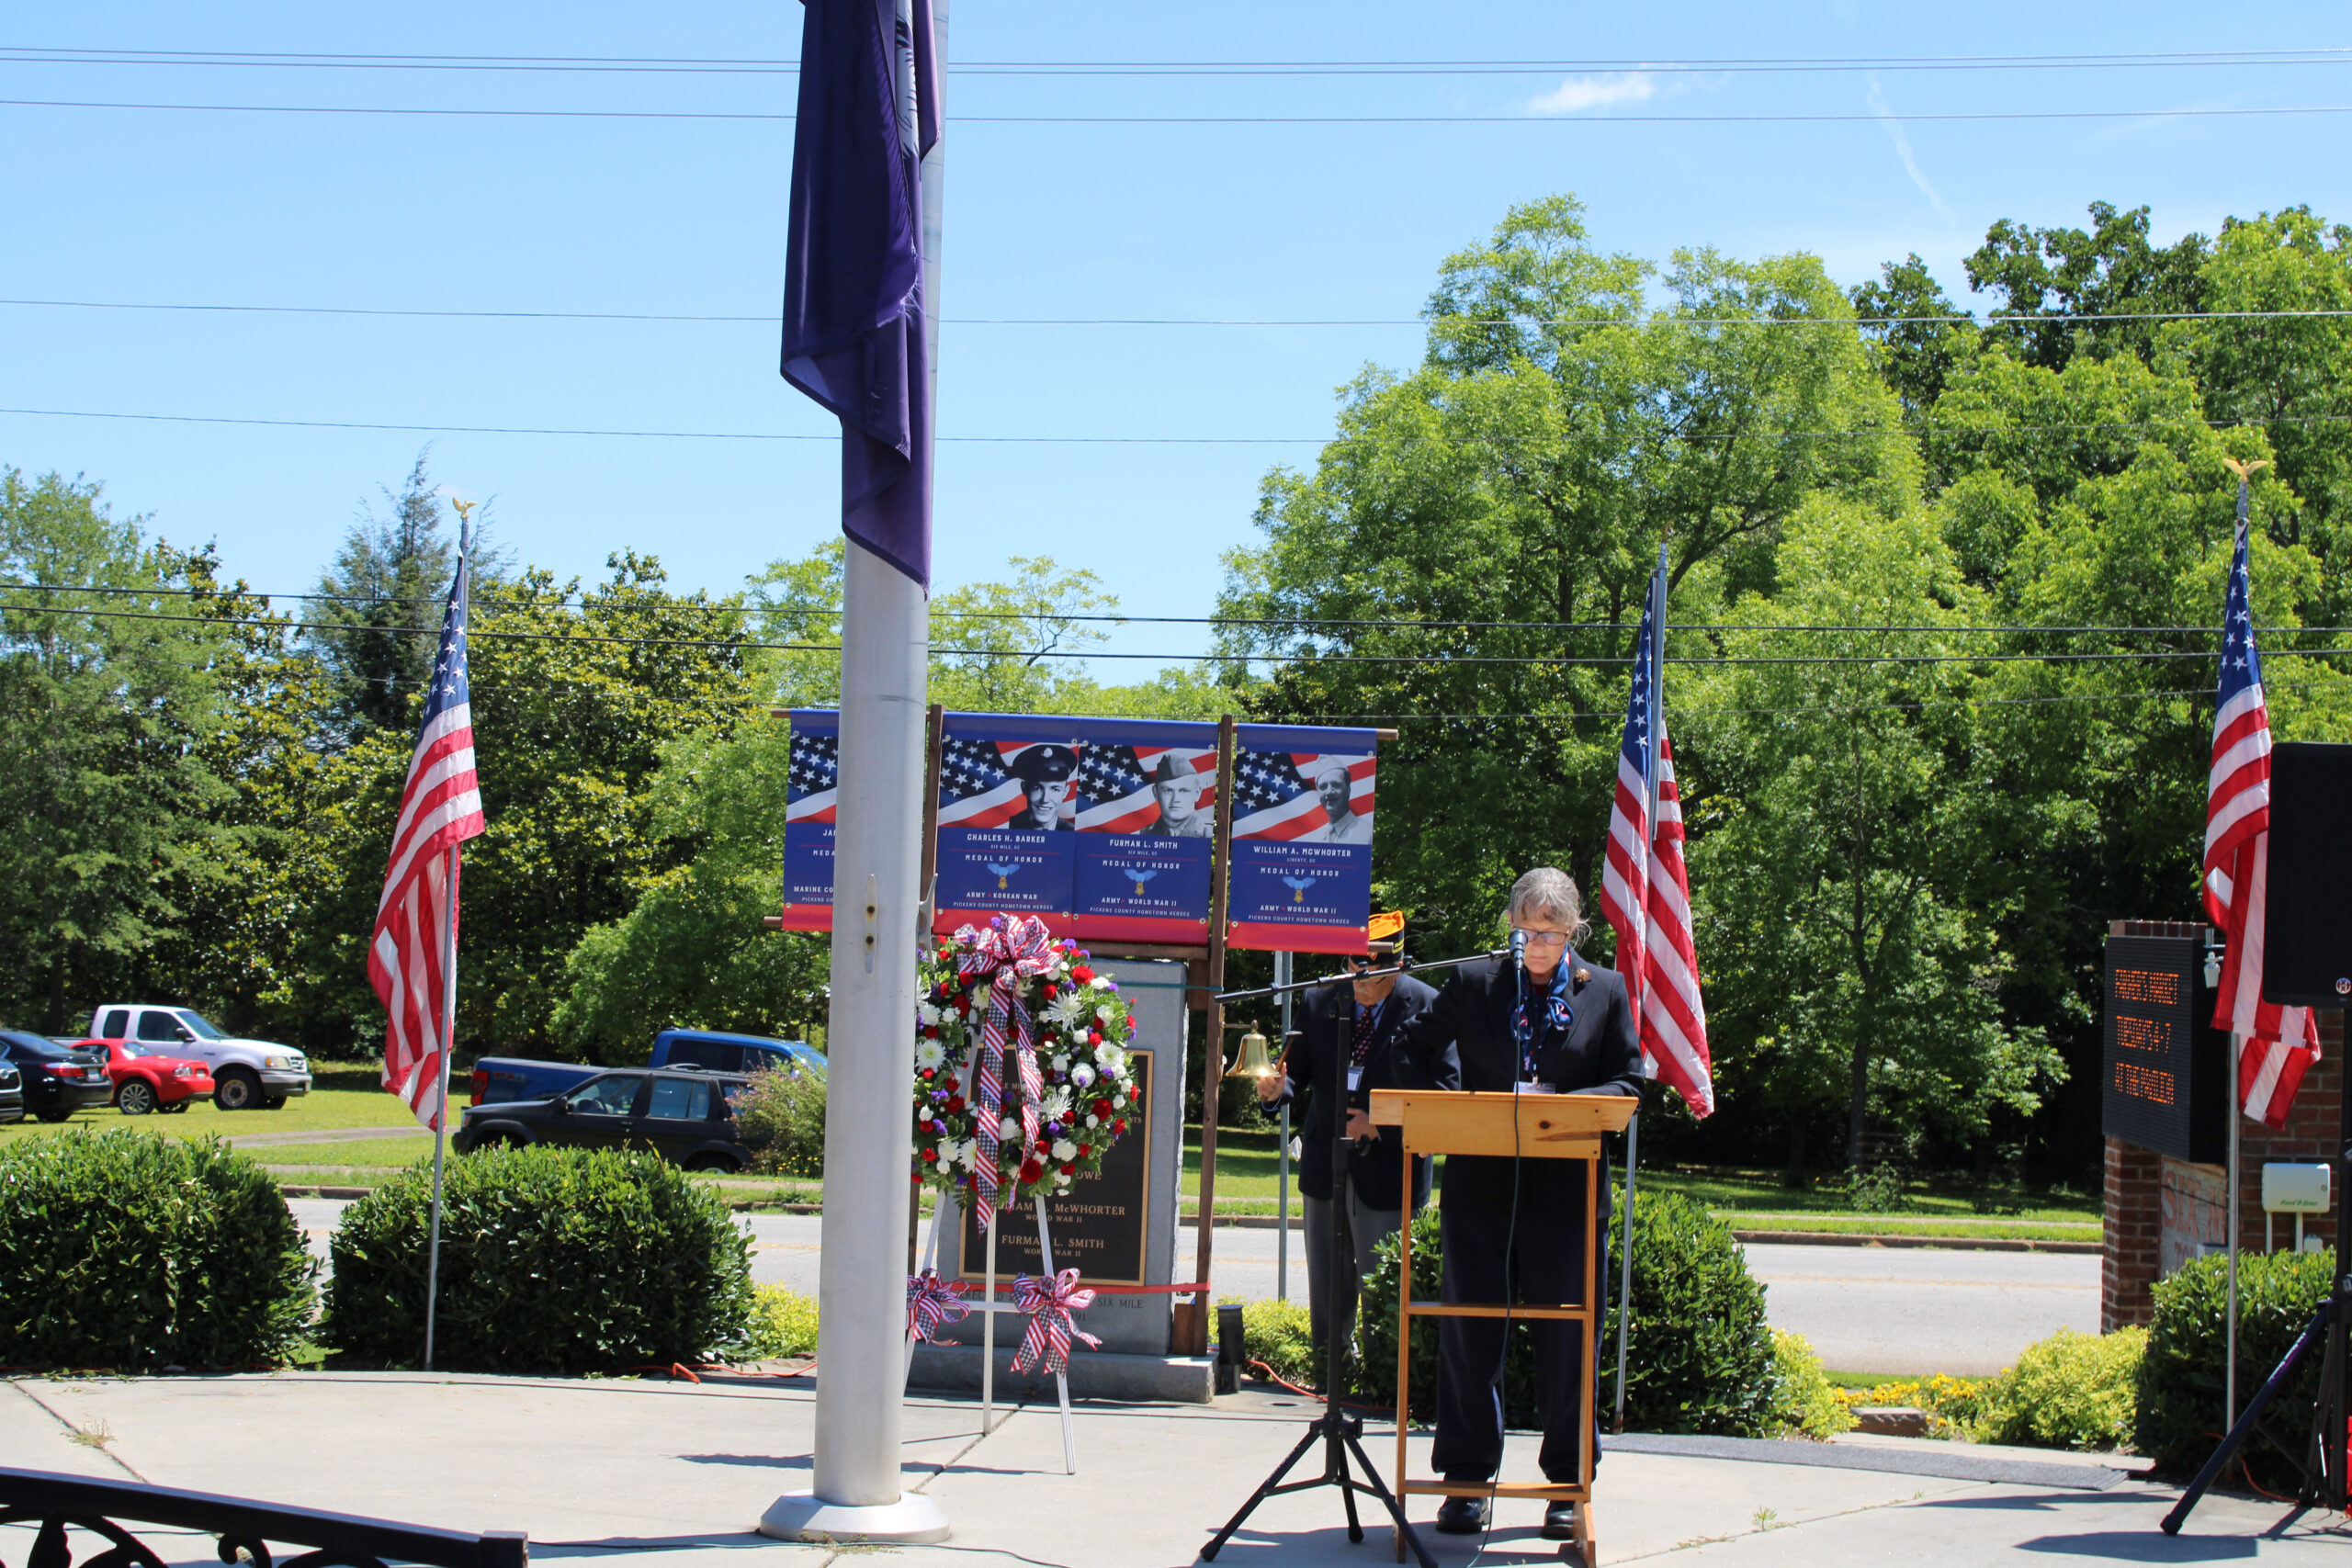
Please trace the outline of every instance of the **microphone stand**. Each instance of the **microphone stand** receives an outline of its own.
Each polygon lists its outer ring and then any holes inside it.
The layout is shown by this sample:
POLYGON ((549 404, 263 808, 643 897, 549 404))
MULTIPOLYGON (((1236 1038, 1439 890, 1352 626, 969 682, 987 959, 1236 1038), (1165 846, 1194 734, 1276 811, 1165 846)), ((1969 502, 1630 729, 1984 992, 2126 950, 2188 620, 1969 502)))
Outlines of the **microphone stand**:
MULTIPOLYGON (((1401 1544, 1409 1545, 1422 1568, 1437 1565, 1362 1447, 1363 1417, 1341 1411, 1344 1358, 1340 1345, 1343 1272, 1355 1267, 1343 1186, 1349 1179, 1351 1141, 1345 1134, 1345 1113, 1339 1115, 1331 1149, 1333 1180, 1326 1311, 1326 1406, 1289 1454, 1260 1485, 1249 1500, 1200 1552, 1210 1562, 1261 1503, 1273 1496, 1330 1484, 1340 1490, 1351 1543, 1364 1540, 1354 1495, 1361 1490, 1377 1498, 1390 1514, 1401 1544), (1285 1483, 1283 1479, 1318 1440, 1325 1446, 1324 1467, 1321 1475, 1285 1483), (1352 1453, 1364 1477, 1359 1480, 1350 1472, 1348 1454, 1352 1453)), ((1427 964, 1402 957, 1395 964, 1306 981, 1218 994, 1218 1002, 1261 998, 1416 971, 1451 968, 1489 958, 1510 958, 1512 951, 1508 948, 1427 964)), ((1335 1060, 1344 1059, 1350 1030, 1336 1011, 1332 1020, 1340 1048, 1335 1060)), ((1399 1335, 1409 1334, 1410 1324, 1399 1322, 1399 1335)))

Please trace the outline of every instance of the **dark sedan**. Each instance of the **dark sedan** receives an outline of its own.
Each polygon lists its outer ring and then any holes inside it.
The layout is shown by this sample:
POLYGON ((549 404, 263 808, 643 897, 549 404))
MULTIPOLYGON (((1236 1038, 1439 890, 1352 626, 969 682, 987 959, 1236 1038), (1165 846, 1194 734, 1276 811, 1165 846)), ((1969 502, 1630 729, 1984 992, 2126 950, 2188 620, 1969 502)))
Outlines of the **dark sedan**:
POLYGON ((745 1077, 696 1071, 673 1072, 639 1069, 603 1073, 550 1098, 469 1106, 451 1144, 461 1154, 487 1146, 542 1144, 648 1149, 692 1170, 734 1171, 744 1168, 752 1158, 731 1111, 731 1100, 749 1086, 745 1077))
POLYGON ((22 1077, 22 1107, 44 1122, 63 1122, 82 1108, 107 1103, 115 1092, 102 1055, 96 1053, 65 1048, 44 1037, 26 1032, 0 1030, 0 1058, 17 1068, 22 1077))

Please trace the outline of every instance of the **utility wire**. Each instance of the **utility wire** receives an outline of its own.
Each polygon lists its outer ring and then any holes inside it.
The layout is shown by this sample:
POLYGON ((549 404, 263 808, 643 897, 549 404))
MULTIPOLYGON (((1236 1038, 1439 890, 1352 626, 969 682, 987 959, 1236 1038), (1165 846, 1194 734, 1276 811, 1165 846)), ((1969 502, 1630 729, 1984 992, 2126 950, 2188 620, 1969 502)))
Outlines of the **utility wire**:
MULTIPOLYGON (((2186 68, 2342 64, 2352 50, 2315 48, 2023 55, 1736 58, 1651 61, 1630 59, 1488 61, 957 62, 949 66, 950 76, 1238 76, 1539 75, 1596 72, 1684 74, 2186 68)), ((798 74, 798 61, 791 59, 435 55, 149 50, 0 46, 0 62, 577 73, 798 74)))
MULTIPOLYGON (((1902 316, 1685 317, 1660 313, 1640 316, 1577 318, 1479 318, 1458 316, 1339 319, 1136 318, 944 318, 942 325, 1009 327, 1337 328, 1390 327, 1628 328, 1823 327, 1863 330, 1903 325, 1961 325, 1984 330, 2026 324, 2332 319, 2352 318, 2352 310, 2006 313, 1902 316)), ((0 299, 1 307, 470 320, 532 320, 776 326, 777 314, 741 315, 537 310, 435 310, 353 307, 0 299)))
MULTIPOLYGON (((1456 655, 1453 654, 1301 656, 1284 653, 1148 653, 1056 648, 1032 649, 944 648, 931 650, 942 657, 1147 660, 1163 663, 1293 663, 1311 667, 1347 665, 1542 666, 1555 668, 1601 668, 1633 664, 1633 657, 1456 655)), ((2027 663, 2063 664, 2213 659, 2214 651, 2151 650, 2132 652, 2027 654, 1901 654, 1788 656, 1668 657, 1667 664, 1703 668, 1739 666, 2027 663)), ((404 633, 421 629, 275 618, 212 617, 152 612, 0 603, 0 612, 302 631, 404 633)), ((721 638, 628 637, 571 632, 504 632, 469 629, 469 636, 486 638, 735 650, 840 652, 840 645, 721 638)), ((2352 656, 2352 648, 2308 649, 2278 648, 2265 653, 2267 658, 2352 656)))
MULTIPOLYGON (((1226 626, 1317 626, 1434 630, 1496 628, 1551 632, 1624 631, 1630 621, 1461 620, 1314 616, 1159 616, 1084 612, 958 610, 933 605, 928 611, 935 618, 1226 626)), ((1668 633, 1755 632, 1973 634, 2222 635, 2222 628, 2211 625, 1883 625, 1795 623, 1716 623, 1674 622, 1668 633)), ((117 596, 180 595, 370 605, 441 606, 440 595, 405 599, 373 595, 274 592, 244 587, 120 586, 0 581, 0 591, 117 596)), ((588 612, 839 616, 838 604, 722 604, 679 602, 646 606, 571 599, 535 600, 481 593, 471 601, 476 605, 579 609, 588 612)), ((2352 626, 2257 626, 2258 636, 2352 635, 2352 626)))
MULTIPOLYGON (((722 432, 562 427, 481 426, 406 423, 299 420, 104 411, 0 408, 0 415, 189 423, 252 427, 418 433, 769 442, 832 442, 839 433, 722 432)), ((2352 414, 2310 414, 2225 421, 2195 419, 2044 424, 1927 425, 1914 428, 1899 424, 1837 430, 1729 433, 1664 431, 1656 437, 1662 442, 1786 441, 1902 436, 1992 439, 2023 434, 2122 433, 2199 428, 2222 429, 2352 423, 2352 414)), ((939 435, 933 439, 947 444, 1001 445, 1219 446, 1510 446, 1526 443, 1496 435, 1444 436, 1326 435, 1310 437, 1198 436, 939 435)))
MULTIPOLYGON (((1888 117, 1878 113, 1689 114, 1534 114, 1522 112, 1505 115, 957 115, 955 125, 1287 125, 1313 127, 1341 125, 1537 124, 1589 127, 1628 124, 1883 124, 1888 117)), ((463 118, 583 119, 793 124, 797 114, 763 112, 176 103, 3 98, 0 107, 66 109, 463 118)), ((1907 122, 2075 121, 2196 118, 2267 118, 2352 113, 2352 104, 2225 107, 2196 107, 2174 108, 1907 112, 1899 118, 1907 122)))

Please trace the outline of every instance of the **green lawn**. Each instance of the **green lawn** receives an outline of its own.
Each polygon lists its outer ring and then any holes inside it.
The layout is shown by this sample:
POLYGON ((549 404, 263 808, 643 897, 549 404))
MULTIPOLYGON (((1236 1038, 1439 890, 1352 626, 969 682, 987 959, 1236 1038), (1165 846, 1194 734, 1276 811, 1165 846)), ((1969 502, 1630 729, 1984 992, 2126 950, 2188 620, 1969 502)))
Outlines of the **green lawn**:
MULTIPOLYGON (((345 1128, 416 1126, 407 1104, 381 1089, 379 1069, 373 1064, 312 1062, 313 1088, 308 1095, 292 1098, 279 1110, 222 1112, 209 1100, 196 1100, 185 1112, 127 1119, 108 1105, 89 1108, 61 1123, 45 1123, 30 1118, 0 1128, 0 1143, 11 1137, 40 1136, 72 1128, 141 1127, 172 1137, 215 1135, 232 1140, 240 1136, 345 1128)), ((469 1097, 469 1088, 461 1078, 453 1082, 452 1107, 462 1108, 469 1097)))

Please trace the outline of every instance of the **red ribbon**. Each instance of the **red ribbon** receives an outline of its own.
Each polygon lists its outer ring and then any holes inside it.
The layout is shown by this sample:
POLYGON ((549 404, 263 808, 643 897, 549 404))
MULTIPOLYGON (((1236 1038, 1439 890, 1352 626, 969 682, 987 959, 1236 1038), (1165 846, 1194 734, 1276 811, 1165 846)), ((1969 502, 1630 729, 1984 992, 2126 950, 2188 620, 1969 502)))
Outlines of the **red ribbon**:
POLYGON ((936 1330, 944 1324, 957 1322, 969 1315, 971 1309, 961 1300, 967 1286, 961 1281, 945 1281, 933 1269, 907 1277, 907 1333, 913 1341, 936 1340, 936 1330))
POLYGON ((1023 1274, 1014 1283, 1017 1310, 1031 1317, 1030 1326, 1010 1367, 1017 1372, 1041 1361, 1046 1371, 1059 1374, 1067 1371, 1072 1336, 1092 1348, 1099 1348, 1102 1340, 1075 1327, 1071 1314, 1092 1305, 1096 1292, 1079 1286, 1080 1270, 1074 1268, 1062 1270, 1050 1282, 1023 1274))
POLYGON ((1022 980, 1047 973, 1057 958, 1046 922, 1034 917, 1013 916, 984 931, 967 924, 958 929, 953 940, 958 948, 957 971, 966 979, 987 979, 989 988, 972 1098, 976 1112, 975 1218, 984 1231, 994 1215, 999 1193, 999 1144, 1002 1093, 1002 1066, 1009 1018, 1021 1089, 1023 1142, 1013 1168, 1016 1174, 1037 1140, 1042 1087, 1028 1011, 1021 998, 1022 980))

